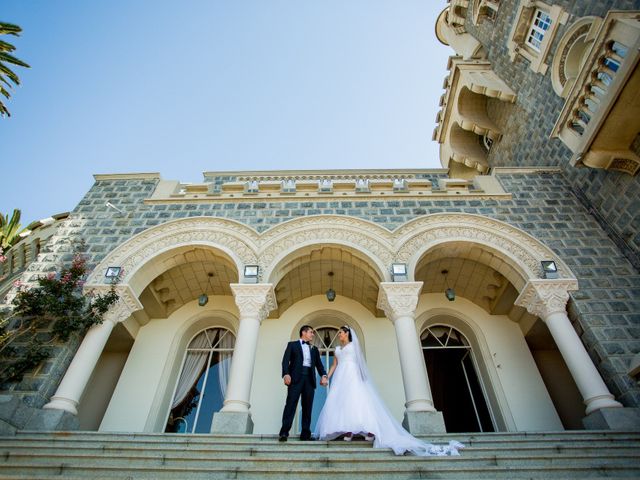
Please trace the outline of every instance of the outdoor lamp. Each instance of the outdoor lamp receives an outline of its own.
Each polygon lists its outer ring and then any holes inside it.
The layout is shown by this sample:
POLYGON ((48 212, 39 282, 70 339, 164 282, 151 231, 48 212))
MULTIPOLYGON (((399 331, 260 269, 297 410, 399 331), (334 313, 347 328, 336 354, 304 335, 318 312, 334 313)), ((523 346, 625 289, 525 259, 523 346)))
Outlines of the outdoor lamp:
POLYGON ((108 267, 105 273, 105 278, 115 281, 119 276, 121 272, 121 267, 115 267, 109 266, 111 267, 108 267))
POLYGON ((543 277, 547 279, 553 279, 558 278, 558 270, 555 261, 549 260, 551 261, 541 261, 541 264, 543 273, 543 277))
POLYGON ((456 296, 455 291, 453 288, 449 287, 448 282, 447 276, 449 272, 445 269, 440 272, 444 275, 445 279, 445 283, 447 287, 445 291, 445 295, 449 302, 450 301, 454 301, 456 296))
MULTIPOLYGON (((205 290, 198 298, 198 306, 203 307, 208 303, 209 299, 207 294, 205 290)), ((206 275, 208 275, 208 287, 211 287, 211 279, 214 275, 214 272, 210 272, 206 275)))
POLYGON ((332 287, 333 281, 333 276, 335 274, 331 271, 327 273, 330 278, 330 284, 329 288, 326 292, 326 297, 329 302, 333 302, 336 298, 336 294, 335 289, 334 291, 332 287))
POLYGON ((244 265, 244 283, 258 283, 259 267, 258 265, 244 265))
POLYGON ((394 282, 403 282, 408 280, 407 269, 407 265, 403 263, 392 263, 391 270, 392 278, 394 282))

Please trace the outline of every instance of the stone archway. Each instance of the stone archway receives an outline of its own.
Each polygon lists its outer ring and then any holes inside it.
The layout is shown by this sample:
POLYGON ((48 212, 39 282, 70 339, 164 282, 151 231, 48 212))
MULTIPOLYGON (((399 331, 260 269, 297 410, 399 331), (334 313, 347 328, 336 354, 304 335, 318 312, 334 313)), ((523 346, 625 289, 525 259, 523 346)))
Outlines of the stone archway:
POLYGON ((457 241, 473 243, 493 252, 504 261, 502 274, 512 282, 519 292, 530 279, 539 279, 542 274, 540 260, 554 260, 558 268, 558 274, 560 278, 575 280, 575 277, 567 265, 551 249, 529 234, 509 224, 483 216, 459 213, 429 215, 409 222, 394 232, 394 246, 397 251, 395 261, 407 263, 409 274, 413 277, 420 259, 431 249, 439 245, 457 241))
POLYGON ((238 272, 242 271, 243 265, 257 263, 257 246, 259 234, 249 227, 234 221, 210 217, 201 217, 171 221, 144 231, 125 242, 110 253, 97 265, 87 280, 86 289, 104 286, 103 276, 108 266, 119 266, 125 271, 121 284, 131 287, 133 295, 139 295, 146 286, 158 273, 153 264, 153 259, 162 259, 165 253, 187 246, 202 246, 216 249, 232 263, 238 272))

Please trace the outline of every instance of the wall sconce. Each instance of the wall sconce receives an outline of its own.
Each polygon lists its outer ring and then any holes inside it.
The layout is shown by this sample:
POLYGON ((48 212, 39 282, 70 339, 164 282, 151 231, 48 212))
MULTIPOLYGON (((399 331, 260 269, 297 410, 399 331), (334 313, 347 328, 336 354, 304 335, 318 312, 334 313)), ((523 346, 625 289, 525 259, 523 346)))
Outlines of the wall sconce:
POLYGON ((454 301, 456 296, 455 291, 454 289, 449 287, 448 282, 447 276, 449 272, 445 269, 440 272, 444 275, 445 279, 445 283, 447 287, 445 291, 445 295, 446 297, 449 301, 454 301))
POLYGON ((544 279, 553 279, 558 278, 558 270, 555 261, 541 261, 541 263, 543 274, 544 279))
POLYGON ((105 273, 105 278, 106 278, 112 282, 116 281, 120 275, 122 270, 121 267, 108 267, 105 273))
MULTIPOLYGON (((198 298, 198 304, 200 307, 204 307, 208 302, 209 298, 206 292, 203 292, 198 298)), ((210 272, 206 275, 208 275, 208 286, 211 287, 211 278, 215 275, 211 272, 210 272)), ((207 289, 211 291, 211 288, 207 289)))
POLYGON ((336 298, 336 294, 335 289, 334 291, 332 287, 333 285, 333 280, 334 272, 331 271, 327 273, 330 279, 330 284, 329 288, 326 292, 326 297, 329 302, 333 302, 336 298))
POLYGON ((408 280, 407 265, 403 263, 392 263, 391 270, 392 278, 394 282, 404 282, 408 280))
POLYGON ((243 275, 244 278, 243 283, 258 283, 259 267, 258 265, 245 265, 243 275))

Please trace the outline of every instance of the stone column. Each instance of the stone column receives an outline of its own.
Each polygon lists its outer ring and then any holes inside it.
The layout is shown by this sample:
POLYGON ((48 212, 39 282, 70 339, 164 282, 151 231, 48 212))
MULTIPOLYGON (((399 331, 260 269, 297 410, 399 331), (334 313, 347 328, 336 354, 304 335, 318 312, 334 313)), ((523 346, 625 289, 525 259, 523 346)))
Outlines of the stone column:
MULTIPOLYGON (((569 291, 578 289, 577 281, 572 279, 532 279, 527 283, 514 304, 526 308, 528 312, 542 319, 547 326, 583 398, 586 409, 587 418, 595 412, 612 409, 620 409, 622 406, 610 392, 596 368, 567 316, 566 305, 569 298, 569 291)), ((594 428, 611 428, 611 425, 594 424, 594 428)), ((584 423, 589 428, 589 421, 585 419, 584 423)), ((619 416, 614 411, 613 416, 619 416)))
POLYGON ((63 410, 77 415, 77 408, 89 380, 109 338, 112 331, 116 324, 125 321, 133 312, 144 308, 128 286, 119 286, 118 291, 120 298, 117 303, 110 308, 103 318, 103 322, 92 327, 88 330, 82 342, 50 402, 43 406, 43 409, 63 410))
POLYGON ((405 405, 406 409, 403 424, 411 433, 417 434, 439 432, 445 432, 444 420, 441 412, 437 412, 434 407, 430 389, 426 367, 420 341, 415 327, 415 311, 419 298, 423 282, 382 282, 380 287, 377 305, 394 325, 400 359, 406 401, 405 405))
POLYGON ((214 414, 211 429, 211 433, 241 434, 252 433, 253 427, 250 410, 250 397, 259 327, 261 323, 276 306, 275 296, 272 284, 230 284, 240 314, 239 327, 233 354, 225 399, 221 411, 214 414))

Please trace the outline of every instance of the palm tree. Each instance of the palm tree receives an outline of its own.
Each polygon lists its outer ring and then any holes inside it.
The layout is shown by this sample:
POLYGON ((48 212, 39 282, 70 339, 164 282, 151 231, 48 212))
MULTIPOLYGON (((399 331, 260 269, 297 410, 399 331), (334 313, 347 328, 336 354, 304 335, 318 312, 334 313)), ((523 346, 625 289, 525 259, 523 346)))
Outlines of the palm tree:
MULTIPOLYGON (((20 82, 19 77, 6 65, 9 64, 30 68, 29 65, 10 54, 16 47, 7 42, 0 40, 0 94, 8 99, 10 94, 6 87, 13 88, 12 83, 19 86, 20 82)), ((19 26, 3 22, 0 22, 0 35, 11 35, 18 36, 22 30, 19 26)), ((10 116, 10 113, 2 101, 0 99, 0 116, 10 116)))
POLYGON ((6 250, 19 240, 19 235, 25 230, 20 228, 21 227, 20 223, 21 211, 18 209, 14 209, 12 216, 0 214, 0 249, 6 250))

